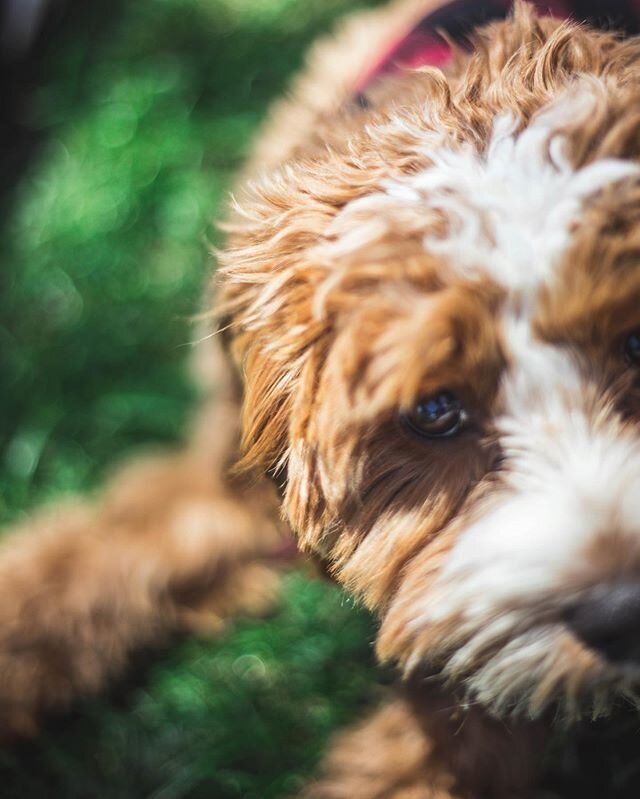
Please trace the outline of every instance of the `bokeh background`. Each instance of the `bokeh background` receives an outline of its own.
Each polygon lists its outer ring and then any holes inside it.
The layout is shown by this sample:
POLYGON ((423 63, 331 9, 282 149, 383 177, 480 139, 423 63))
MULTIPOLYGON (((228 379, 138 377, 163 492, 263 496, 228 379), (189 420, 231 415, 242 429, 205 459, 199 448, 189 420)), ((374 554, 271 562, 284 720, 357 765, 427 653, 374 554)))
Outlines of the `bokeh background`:
MULTIPOLYGON (((232 180, 271 99, 284 89, 309 43, 347 11, 379 0, 0 0, 0 524, 7 526, 35 507, 70 492, 95 492, 105 474, 129 454, 151 444, 179 442, 196 397, 187 375, 200 289, 211 264, 207 249, 220 238, 212 222, 219 216, 232 180)), ((103 698, 83 702, 50 723, 37 741, 0 747, 0 798, 15 799, 280 799, 295 794, 316 765, 332 732, 361 716, 382 697, 388 678, 372 665, 372 620, 336 589, 299 571, 289 575, 280 608, 267 620, 238 622, 219 640, 182 639, 137 661, 128 675, 103 698)), ((563 746, 550 782, 556 789, 548 796, 637 799, 640 759, 636 752, 640 722, 634 713, 613 731, 563 746)))
MULTIPOLYGON (((36 506, 72 491, 92 492, 114 464, 148 444, 178 442, 195 399, 187 368, 195 332, 190 320, 211 263, 207 247, 219 239, 213 223, 270 99, 283 89, 311 40, 331 26, 338 15, 363 3, 346 0, 82 0, 0 0, 3 16, 0 62, 0 522, 6 526, 36 506)), ((380 691, 370 656, 371 622, 335 589, 297 573, 290 575, 280 609, 266 621, 241 622, 219 641, 185 640, 142 661, 106 698, 77 705, 71 713, 52 721, 38 741, 0 750, 0 795, 5 799, 39 797, 263 799, 293 794, 317 760, 330 732, 363 712, 380 691)))

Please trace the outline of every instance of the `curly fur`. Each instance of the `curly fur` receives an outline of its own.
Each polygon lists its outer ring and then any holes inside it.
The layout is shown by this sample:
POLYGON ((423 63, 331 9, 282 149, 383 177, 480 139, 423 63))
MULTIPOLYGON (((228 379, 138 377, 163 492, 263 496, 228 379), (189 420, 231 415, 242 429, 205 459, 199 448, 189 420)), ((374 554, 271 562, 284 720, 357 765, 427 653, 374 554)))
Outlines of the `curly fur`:
POLYGON ((635 700, 639 668, 613 662, 580 639, 566 622, 566 611, 595 587, 620 579, 637 580, 640 568, 637 490, 640 468, 637 376, 621 359, 621 340, 640 325, 637 250, 640 173, 640 41, 537 15, 522 1, 511 18, 476 31, 472 51, 457 52, 446 68, 396 73, 373 86, 366 109, 349 102, 350 89, 377 49, 427 9, 430 3, 400 0, 381 10, 355 16, 335 38, 318 46, 290 98, 275 106, 229 215, 227 244, 219 256, 214 315, 227 351, 226 368, 210 350, 224 391, 206 407, 185 451, 122 472, 98 504, 55 511, 7 539, 0 561, 0 669, 0 701, 9 729, 30 729, 40 713, 97 688, 122 668, 131 650, 182 626, 216 626, 222 617, 263 603, 275 578, 259 561, 280 539, 277 505, 303 550, 323 561, 331 575, 379 615, 378 656, 396 664, 405 678, 401 696, 358 729, 337 740, 322 777, 305 792, 310 799, 440 799, 525 796, 537 779, 544 742, 554 715, 571 722, 585 714, 607 714, 620 698, 635 700), (401 419, 415 402, 445 388, 458 392, 473 415, 469 431, 444 443, 412 437, 401 419), (212 425, 208 413, 229 414, 212 425))
MULTIPOLYGON (((453 703, 479 703, 490 715, 528 717, 543 725, 551 708, 567 719, 609 712, 618 697, 634 700, 639 671, 631 664, 618 665, 584 643, 565 622, 565 612, 596 586, 620 579, 637 580, 640 554, 634 486, 640 476, 636 378, 622 360, 621 339, 638 325, 636 243, 640 106, 634 80, 640 65, 640 43, 534 14, 525 4, 517 4, 513 18, 475 33, 473 53, 460 52, 444 70, 429 68, 388 78, 374 89, 367 109, 347 107, 327 121, 318 114, 313 137, 252 184, 234 209, 219 272, 218 313, 229 325, 229 351, 244 379, 242 467, 268 473, 281 485, 283 514, 304 549, 322 558, 333 575, 380 615, 379 656, 399 663, 408 679, 426 669, 453 703), (475 413, 472 432, 444 443, 415 440, 397 421, 414 402, 444 388, 453 389, 475 413)), ((435 786, 445 761, 432 752, 421 760, 435 786)), ((466 787, 450 786, 446 795, 479 795, 472 778, 466 787)), ((513 780, 486 795, 508 795, 517 788, 513 780)), ((373 779, 366 795, 402 795, 390 786, 376 794, 373 779)), ((427 778, 414 773, 416 796, 427 778)), ((430 740, 446 732, 423 730, 430 740)))

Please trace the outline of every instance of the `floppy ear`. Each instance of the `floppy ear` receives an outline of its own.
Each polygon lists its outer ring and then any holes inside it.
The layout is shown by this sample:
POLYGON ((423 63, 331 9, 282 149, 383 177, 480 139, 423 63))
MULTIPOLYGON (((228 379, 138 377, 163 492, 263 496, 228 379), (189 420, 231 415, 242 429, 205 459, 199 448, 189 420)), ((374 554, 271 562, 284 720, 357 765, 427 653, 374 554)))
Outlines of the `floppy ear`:
POLYGON ((290 422, 292 418, 294 392, 301 407, 306 394, 314 390, 314 369, 308 368, 309 360, 321 357, 332 325, 332 315, 322 303, 322 288, 335 273, 335 263, 320 253, 319 245, 331 239, 330 225, 346 204, 372 190, 385 175, 378 154, 370 167, 350 162, 344 152, 326 151, 320 155, 288 165, 256 186, 250 187, 240 201, 234 201, 231 221, 223 227, 229 235, 226 247, 218 255, 219 267, 216 279, 216 315, 222 328, 227 328, 226 341, 244 385, 242 467, 258 467, 264 471, 281 471, 286 464, 290 422))
MULTIPOLYGON (((324 302, 326 281, 335 279, 336 254, 318 253, 318 246, 340 237, 353 246, 364 228, 356 208, 346 229, 330 228, 344 206, 380 190, 386 181, 425 163, 423 126, 433 126, 437 108, 446 109, 450 96, 445 77, 434 71, 404 79, 407 93, 415 91, 418 82, 430 98, 426 121, 409 106, 407 124, 394 125, 398 113, 392 98, 389 107, 366 113, 354 108, 322 122, 294 158, 248 187, 232 208, 227 245, 219 255, 217 282, 217 319, 230 327, 227 341, 244 383, 245 395, 243 422, 243 465, 274 471, 282 468, 287 462, 288 425, 291 418, 293 392, 313 391, 313 370, 308 369, 308 385, 302 378, 310 355, 320 357, 324 339, 333 324, 324 302)), ((383 215, 378 208, 373 232, 377 235, 383 215)))
POLYGON ((321 270, 309 261, 306 253, 322 236, 332 209, 295 189, 295 184, 280 179, 249 195, 242 205, 236 205, 234 219, 226 228, 230 234, 227 246, 219 255, 216 295, 217 317, 225 335, 229 351, 241 377, 244 392, 242 418, 242 459, 238 468, 258 467, 262 471, 281 472, 286 465, 288 446, 288 428, 291 417, 294 390, 302 391, 301 380, 307 358, 326 332, 326 323, 314 317, 312 305, 316 289, 322 278, 321 270))

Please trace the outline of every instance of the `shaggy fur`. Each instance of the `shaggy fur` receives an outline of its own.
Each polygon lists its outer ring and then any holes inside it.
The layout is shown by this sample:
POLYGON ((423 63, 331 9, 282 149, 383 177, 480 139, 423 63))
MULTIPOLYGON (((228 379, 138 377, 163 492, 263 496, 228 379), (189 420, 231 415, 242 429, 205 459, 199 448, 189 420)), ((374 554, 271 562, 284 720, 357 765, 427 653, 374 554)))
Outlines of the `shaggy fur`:
POLYGON ((219 257, 214 314, 231 373, 210 353, 224 390, 205 410, 186 450, 120 475, 99 505, 47 516, 6 541, 0 610, 0 687, 9 727, 27 729, 40 712, 96 687, 122 667, 130 650, 182 625, 207 625, 270 594, 273 577, 258 561, 280 541, 276 505, 303 548, 380 618, 379 658, 396 663, 405 679, 398 700, 337 742, 323 775, 304 795, 314 799, 496 799, 527 795, 535 783, 550 722, 609 713, 620 698, 635 700, 640 668, 586 643, 567 621, 571 612, 601 587, 636 584, 640 573, 638 374, 622 353, 626 336, 640 328, 638 254, 640 179, 640 42, 539 16, 519 2, 512 18, 475 32, 472 50, 457 53, 446 68, 397 73, 372 86, 366 109, 350 102, 351 89, 381 46, 428 9, 429 2, 404 1, 355 17, 333 40, 318 47, 290 99, 275 107, 229 216, 227 245, 219 257), (462 434, 443 441, 416 436, 405 422, 416 403, 446 389, 455 392, 466 407, 462 434), (208 413, 238 415, 241 427, 210 420, 208 413), (249 583, 253 591, 238 597, 237 586, 249 583))
MULTIPOLYGON (((329 776, 316 796, 508 796, 522 792, 537 751, 529 738, 554 712, 568 721, 609 712, 619 697, 633 699, 640 674, 634 662, 615 662, 576 635, 566 616, 598 587, 637 581, 640 561, 635 484, 640 476, 640 438, 637 432, 637 372, 623 359, 624 336, 638 327, 637 219, 640 151, 639 43, 537 15, 518 4, 513 18, 476 32, 473 53, 459 52, 445 70, 428 68, 387 78, 373 89, 365 110, 346 104, 341 113, 317 116, 312 135, 287 154, 284 166, 264 173, 237 202, 219 272, 219 314, 228 325, 227 344, 244 380, 242 467, 270 474, 281 487, 283 513, 303 548, 324 560, 334 577, 362 599, 380 617, 379 656, 398 663, 408 680, 431 678, 396 713, 415 714, 426 747, 403 778, 373 752, 348 764, 337 754, 339 778, 329 776), (453 389, 469 411, 466 431, 449 441, 426 440, 409 433, 401 420, 417 401, 453 389), (523 736, 515 731, 490 746, 497 762, 485 772, 480 765, 494 717, 531 719, 523 736), (471 736, 454 736, 452 725, 432 723, 440 707, 474 705, 461 723, 479 726, 471 736)), ((387 724, 373 720, 373 741, 387 724)))

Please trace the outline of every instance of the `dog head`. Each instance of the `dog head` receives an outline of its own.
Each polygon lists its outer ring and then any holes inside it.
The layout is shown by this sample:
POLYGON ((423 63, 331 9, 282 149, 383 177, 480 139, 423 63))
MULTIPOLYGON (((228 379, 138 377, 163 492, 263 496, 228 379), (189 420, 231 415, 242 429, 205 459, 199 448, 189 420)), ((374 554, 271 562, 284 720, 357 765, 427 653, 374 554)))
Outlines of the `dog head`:
POLYGON ((615 695, 632 695, 640 670, 640 99, 640 43, 545 19, 519 5, 514 18, 478 32, 473 53, 460 56, 446 74, 432 68, 393 79, 375 107, 349 114, 317 145, 263 181, 240 203, 221 265, 221 304, 231 321, 232 350, 245 380, 244 463, 270 473, 283 487, 283 513, 305 549, 321 554, 337 578, 380 614, 379 655, 397 661, 406 672, 427 666, 496 712, 538 713, 557 700, 571 713, 606 710, 615 695))

